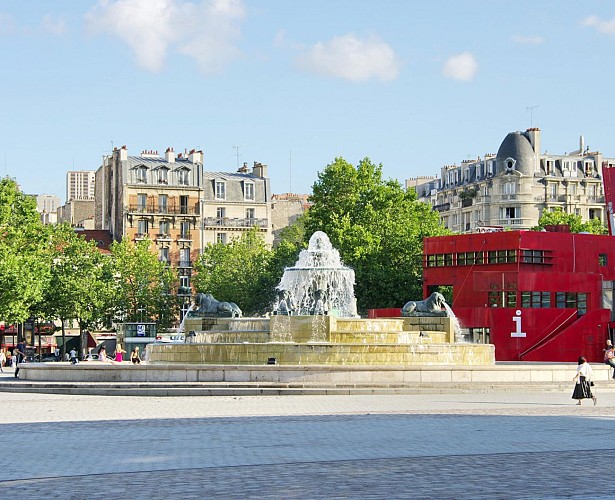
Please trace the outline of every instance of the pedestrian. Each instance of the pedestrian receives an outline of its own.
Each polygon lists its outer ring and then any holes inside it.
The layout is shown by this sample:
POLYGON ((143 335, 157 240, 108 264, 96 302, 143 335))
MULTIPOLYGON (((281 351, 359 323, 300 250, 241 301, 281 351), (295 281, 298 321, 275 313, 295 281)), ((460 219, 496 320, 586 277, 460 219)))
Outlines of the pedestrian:
POLYGON ((131 353, 130 358, 130 359, 133 364, 139 364, 142 362, 141 361, 139 353, 139 347, 137 346, 138 347, 134 347, 131 353))
POLYGON ((26 344, 25 340, 21 340, 17 345, 16 350, 17 351, 16 356, 16 361, 15 378, 18 378, 19 369, 19 363, 21 363, 25 361, 26 353, 26 344))
POLYGON ((607 339, 606 343, 606 347, 604 350, 604 362, 608 365, 614 369, 612 378, 615 379, 615 349, 610 339, 607 339))
POLYGON ((123 362, 123 355, 126 351, 122 349, 121 344, 119 343, 116 344, 115 357, 115 361, 120 363, 123 362))
POLYGON ((591 386, 593 385, 592 378, 593 373, 591 367, 585 357, 581 356, 578 360, 577 372, 572 381, 576 381, 575 387, 573 392, 572 399, 577 399, 578 401, 577 405, 582 405, 582 399, 587 399, 592 398, 595 407, 597 403, 597 398, 592 393, 591 386))
POLYGON ((98 359, 99 361, 106 362, 107 360, 106 348, 105 348, 104 344, 99 348, 98 359))
POLYGON ((7 360, 4 347, 3 349, 0 349, 0 372, 3 372, 3 368, 7 360))
POLYGON ((77 353, 75 349, 73 347, 70 351, 70 362, 73 364, 77 364, 78 362, 77 353))

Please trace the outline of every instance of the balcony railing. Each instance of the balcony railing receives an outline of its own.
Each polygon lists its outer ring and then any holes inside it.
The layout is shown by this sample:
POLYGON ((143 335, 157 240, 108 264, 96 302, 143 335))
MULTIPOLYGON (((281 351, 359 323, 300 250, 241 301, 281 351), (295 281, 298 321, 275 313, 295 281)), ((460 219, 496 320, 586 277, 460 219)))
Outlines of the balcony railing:
POLYGON ((268 219, 246 218, 238 218, 216 217, 205 217, 204 220, 204 225, 212 227, 252 227, 256 226, 263 227, 267 227, 268 223, 268 219))
POLYGON ((153 204, 142 205, 134 204, 130 204, 127 210, 129 213, 146 214, 176 215, 199 215, 200 213, 198 204, 190 206, 178 206, 174 205, 170 206, 157 206, 153 204))

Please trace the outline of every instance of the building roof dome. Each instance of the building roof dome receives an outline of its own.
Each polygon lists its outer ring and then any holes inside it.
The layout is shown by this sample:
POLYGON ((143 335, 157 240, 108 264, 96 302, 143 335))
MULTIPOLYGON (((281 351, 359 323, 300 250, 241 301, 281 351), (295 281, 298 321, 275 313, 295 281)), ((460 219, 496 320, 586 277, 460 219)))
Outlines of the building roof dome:
POLYGON ((532 175, 535 157, 535 153, 529 138, 526 133, 516 131, 509 133, 502 142, 497 153, 496 162, 496 175, 508 172, 515 170, 524 175, 532 175))

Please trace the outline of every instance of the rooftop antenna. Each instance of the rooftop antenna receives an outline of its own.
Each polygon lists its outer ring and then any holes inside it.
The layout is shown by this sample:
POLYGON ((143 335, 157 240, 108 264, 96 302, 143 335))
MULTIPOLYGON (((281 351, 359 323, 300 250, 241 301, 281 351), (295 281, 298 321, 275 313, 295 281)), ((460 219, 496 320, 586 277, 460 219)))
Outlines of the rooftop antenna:
POLYGON ((233 147, 236 151, 236 157, 237 169, 239 169, 240 159, 240 154, 239 150, 241 146, 237 145, 233 146, 233 147))
POLYGON ((529 106, 525 108, 527 109, 526 110, 530 112, 530 128, 533 128, 533 110, 539 107, 540 106, 529 106))
POLYGON ((292 149, 289 149, 289 193, 292 193, 292 149))

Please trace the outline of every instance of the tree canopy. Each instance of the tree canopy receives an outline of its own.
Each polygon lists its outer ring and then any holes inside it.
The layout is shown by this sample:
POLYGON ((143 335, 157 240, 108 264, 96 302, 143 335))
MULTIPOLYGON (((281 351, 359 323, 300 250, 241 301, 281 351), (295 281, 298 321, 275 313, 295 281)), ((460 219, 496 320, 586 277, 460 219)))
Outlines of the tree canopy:
POLYGON ((192 281, 196 290, 205 293, 211 293, 217 300, 236 302, 245 314, 251 314, 264 313, 273 299, 272 295, 275 285, 272 287, 273 278, 269 267, 271 262, 273 253, 269 250, 257 228, 253 228, 225 244, 221 243, 208 244, 194 264, 195 275, 192 281))
POLYGON ((314 184, 311 200, 313 204, 305 221, 305 236, 307 240, 317 230, 324 231, 338 250, 345 264, 354 269, 356 278, 355 294, 359 311, 365 312, 368 308, 399 307, 410 298, 422 296, 422 253, 424 237, 447 234, 447 230, 441 225, 438 214, 429 205, 417 201, 416 194, 413 190, 405 190, 396 180, 384 180, 382 176, 382 165, 376 165, 368 158, 363 159, 356 167, 342 158, 337 158, 318 175, 318 179, 314 184))
POLYGON ((41 301, 45 287, 49 280, 49 269, 43 256, 47 246, 45 229, 36 210, 36 204, 33 198, 22 193, 13 179, 6 177, 0 180, 0 281, 2 288, 0 295, 0 317, 10 322, 24 321, 31 316, 33 306, 41 301))
POLYGON ((607 234, 607 229, 600 219, 595 218, 583 223, 580 215, 563 212, 565 211, 559 208, 554 211, 543 211, 538 221, 538 225, 531 229, 538 231, 542 231, 546 226, 555 225, 567 225, 572 233, 585 232, 595 234, 607 234))

